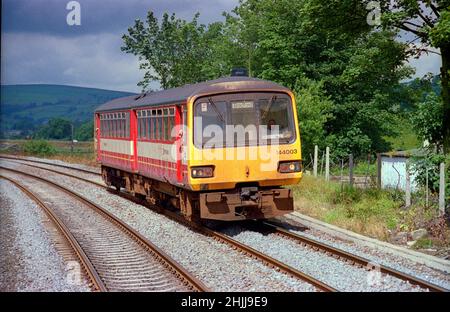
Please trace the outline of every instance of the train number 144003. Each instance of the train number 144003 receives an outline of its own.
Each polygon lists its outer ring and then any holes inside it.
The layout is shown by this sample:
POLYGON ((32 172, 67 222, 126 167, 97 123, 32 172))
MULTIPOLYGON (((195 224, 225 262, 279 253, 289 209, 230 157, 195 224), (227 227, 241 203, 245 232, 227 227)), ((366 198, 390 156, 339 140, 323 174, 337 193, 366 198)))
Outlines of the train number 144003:
POLYGON ((297 154, 297 149, 286 149, 284 150, 279 150, 278 154, 281 155, 292 155, 297 154))

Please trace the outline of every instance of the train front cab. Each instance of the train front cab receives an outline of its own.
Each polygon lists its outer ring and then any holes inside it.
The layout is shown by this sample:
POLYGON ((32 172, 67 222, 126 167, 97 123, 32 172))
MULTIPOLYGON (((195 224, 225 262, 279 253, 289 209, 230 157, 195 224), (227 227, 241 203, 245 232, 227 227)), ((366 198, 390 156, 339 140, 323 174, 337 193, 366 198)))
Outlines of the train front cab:
POLYGON ((252 92, 197 96, 188 102, 189 115, 188 120, 189 137, 188 178, 188 185, 197 195, 201 219, 227 220, 260 219, 276 217, 293 211, 293 200, 292 191, 281 186, 299 183, 301 176, 301 147, 294 95, 290 92, 252 92), (240 124, 250 132, 240 141, 234 137, 232 143, 226 139, 228 129, 226 124, 240 124), (208 130, 208 127, 215 123, 224 130, 224 142, 214 139, 214 127, 208 130), (263 134, 259 126, 277 127, 277 137, 273 137, 269 133, 263 134), (251 133, 246 126, 256 125, 256 132, 251 133), (211 134, 206 141, 204 134, 211 134), (199 126, 199 116, 203 122, 199 126))

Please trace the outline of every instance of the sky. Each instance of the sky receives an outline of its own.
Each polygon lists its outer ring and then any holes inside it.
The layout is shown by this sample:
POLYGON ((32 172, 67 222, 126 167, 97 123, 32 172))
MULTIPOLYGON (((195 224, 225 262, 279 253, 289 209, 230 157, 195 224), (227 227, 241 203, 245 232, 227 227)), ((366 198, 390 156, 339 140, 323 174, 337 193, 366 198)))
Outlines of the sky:
MULTIPOLYGON (((2 0, 1 59, 1 84, 63 84, 126 91, 139 92, 141 88, 136 85, 142 78, 144 73, 140 71, 137 56, 121 52, 122 41, 121 37, 137 18, 144 19, 148 11, 152 10, 159 19, 164 12, 175 13, 177 17, 190 20, 196 12, 200 12, 200 22, 205 24, 222 19, 222 11, 230 11, 238 4, 238 0, 91 0, 77 0, 80 4, 80 25, 68 25, 66 19, 70 11, 66 7, 70 0, 2 0)), ((437 74, 441 63, 439 55, 429 54, 417 59, 411 59, 410 64, 416 68, 416 77, 420 77, 430 72, 437 74)))

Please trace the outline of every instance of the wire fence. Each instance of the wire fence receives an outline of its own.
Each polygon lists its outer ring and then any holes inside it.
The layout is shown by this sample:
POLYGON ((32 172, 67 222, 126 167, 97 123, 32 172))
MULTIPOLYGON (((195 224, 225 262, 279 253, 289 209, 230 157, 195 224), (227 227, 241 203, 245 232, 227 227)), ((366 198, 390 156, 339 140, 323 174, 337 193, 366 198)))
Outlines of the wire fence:
POLYGON ((342 188, 345 185, 358 188, 377 188, 390 189, 397 193, 399 198, 403 198, 405 207, 409 207, 414 203, 420 201, 425 207, 438 206, 440 215, 443 215, 450 201, 445 195, 446 177, 445 164, 443 163, 437 166, 431 166, 420 172, 411 166, 409 156, 403 153, 379 154, 369 154, 364 157, 354 158, 352 154, 345 157, 334 157, 328 148, 324 151, 319 151, 316 146, 314 154, 309 154, 309 158, 304 163, 303 171, 307 175, 312 175, 326 180, 340 183, 342 188), (439 185, 433 188, 430 184, 430 172, 433 172, 435 181, 437 174, 439 181, 434 183, 439 185))

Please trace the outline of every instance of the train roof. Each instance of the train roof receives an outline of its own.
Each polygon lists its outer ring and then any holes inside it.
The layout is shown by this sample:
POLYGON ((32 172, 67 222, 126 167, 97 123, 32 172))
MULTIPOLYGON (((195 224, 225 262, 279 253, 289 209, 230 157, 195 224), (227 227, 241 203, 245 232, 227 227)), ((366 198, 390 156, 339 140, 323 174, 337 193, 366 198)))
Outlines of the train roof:
POLYGON ((289 89, 278 84, 270 81, 246 77, 238 77, 232 76, 208 81, 195 84, 190 84, 180 87, 160 91, 143 93, 142 94, 118 98, 103 104, 96 109, 96 112, 129 109, 144 106, 153 106, 185 102, 191 97, 197 95, 219 93, 223 93, 235 91, 289 91, 289 89))

